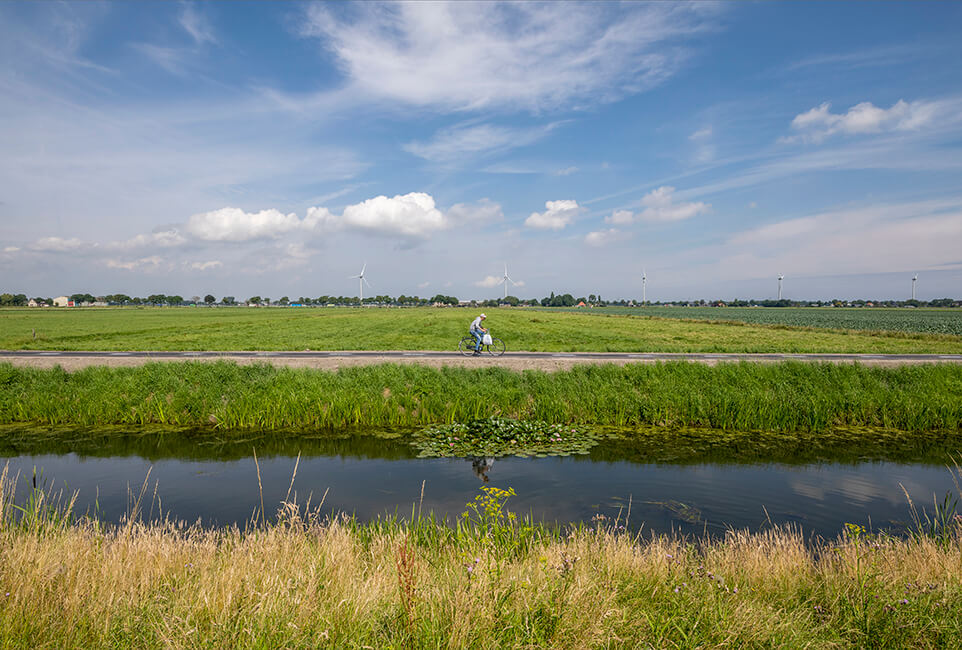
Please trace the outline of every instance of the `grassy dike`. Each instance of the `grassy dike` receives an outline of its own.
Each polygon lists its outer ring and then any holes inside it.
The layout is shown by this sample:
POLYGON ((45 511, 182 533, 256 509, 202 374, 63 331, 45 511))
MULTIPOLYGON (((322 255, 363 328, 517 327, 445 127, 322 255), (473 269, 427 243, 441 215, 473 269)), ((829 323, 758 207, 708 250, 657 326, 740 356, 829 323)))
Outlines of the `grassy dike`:
POLYGON ((902 539, 873 535, 850 523, 839 539, 812 544, 792 529, 729 533, 721 540, 626 535, 617 521, 601 520, 563 532, 529 525, 509 511, 510 491, 485 486, 453 528, 413 515, 410 521, 388 520, 362 525, 345 518, 330 520, 294 503, 282 504, 277 522, 225 530, 143 522, 135 516, 123 525, 108 526, 87 518, 71 520, 69 504, 36 490, 14 505, 10 479, 0 479, 0 647, 275 648, 472 648, 707 647, 958 648, 962 640, 962 528, 957 519, 931 532, 902 539))
POLYGON ((228 363, 150 363, 136 368, 93 367, 70 373, 60 369, 40 370, 0 364, 0 422, 89 426, 104 425, 169 425, 228 430, 316 429, 367 426, 410 426, 463 421, 495 415, 548 422, 624 426, 646 425, 786 432, 816 432, 838 427, 881 427, 909 432, 959 430, 962 425, 962 367, 955 365, 922 365, 889 369, 844 365, 799 363, 706 365, 677 362, 657 364, 582 366, 554 373, 500 369, 430 368, 413 365, 385 365, 342 369, 335 372, 228 363))

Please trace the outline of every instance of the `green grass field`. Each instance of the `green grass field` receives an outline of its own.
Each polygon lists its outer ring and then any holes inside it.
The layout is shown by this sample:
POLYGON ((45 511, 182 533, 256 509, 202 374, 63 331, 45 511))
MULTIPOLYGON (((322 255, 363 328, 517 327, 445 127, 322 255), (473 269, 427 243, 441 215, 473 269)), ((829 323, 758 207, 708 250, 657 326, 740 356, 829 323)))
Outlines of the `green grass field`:
MULTIPOLYGON (((478 310, 459 309, 243 308, 183 308, 105 309, 0 309, 0 349, 103 350, 454 350, 478 310)), ((613 311, 577 312, 502 308, 488 310, 487 326, 513 350, 564 352, 593 351, 628 352, 725 352, 962 353, 962 336, 899 331, 874 332, 807 328, 778 324, 720 323, 623 315, 613 311)))

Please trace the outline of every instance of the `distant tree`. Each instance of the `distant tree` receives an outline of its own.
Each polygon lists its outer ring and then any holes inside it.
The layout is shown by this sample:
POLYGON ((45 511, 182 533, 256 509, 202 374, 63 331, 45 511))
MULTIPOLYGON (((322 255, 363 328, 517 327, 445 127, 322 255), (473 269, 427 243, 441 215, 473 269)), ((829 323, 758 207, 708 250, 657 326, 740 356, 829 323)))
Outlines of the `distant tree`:
POLYGON ((154 294, 148 296, 147 301, 148 303, 156 305, 162 305, 167 303, 167 297, 163 294, 154 294))
POLYGON ((184 304, 184 300, 182 296, 176 295, 167 296, 168 304, 173 305, 180 305, 184 304))
POLYGON ((196 295, 191 297, 191 302, 195 304, 200 303, 202 299, 201 298, 200 296, 196 296, 196 295))
POLYGON ((511 306, 518 306, 519 302, 520 302, 519 298, 514 296, 510 295, 503 299, 503 302, 511 306))
POLYGON ((278 304, 285 306, 289 304, 289 300, 288 296, 283 296, 278 300, 278 304))
POLYGON ((929 302, 929 305, 933 307, 951 307, 954 305, 954 301, 950 298, 941 298, 939 299, 935 299, 929 302))
POLYGON ((595 302, 596 298, 595 294, 589 294, 588 298, 589 302, 595 302))
POLYGON ((258 304, 258 306, 261 302, 261 297, 259 296, 252 296, 246 301, 250 304, 258 304))
POLYGON ((236 301, 234 296, 224 296, 222 299, 222 304, 227 305, 232 305, 236 304, 236 301))
POLYGON ((212 295, 211 294, 207 294, 204 298, 204 302, 209 305, 211 305, 215 303, 216 302, 216 298, 212 295))

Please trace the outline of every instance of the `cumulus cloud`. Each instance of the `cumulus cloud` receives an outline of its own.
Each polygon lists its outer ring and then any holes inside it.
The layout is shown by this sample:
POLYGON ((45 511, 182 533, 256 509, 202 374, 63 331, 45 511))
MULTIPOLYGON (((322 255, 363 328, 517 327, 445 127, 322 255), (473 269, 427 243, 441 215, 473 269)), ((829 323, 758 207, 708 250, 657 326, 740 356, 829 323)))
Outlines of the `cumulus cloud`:
POLYGON ((30 246, 31 250, 42 252, 64 252, 75 251, 82 248, 96 246, 96 244, 88 244, 77 238, 72 238, 66 239, 54 236, 39 239, 30 246))
POLYGON ((665 222, 685 220, 710 211, 710 204, 699 202, 689 202, 675 203, 673 194, 676 188, 669 186, 662 186, 646 194, 641 201, 645 208, 642 212, 637 215, 637 219, 656 222, 661 221, 665 222))
POLYGON ((849 135, 898 131, 914 131, 930 124, 937 115, 938 105, 933 102, 920 101, 908 102, 900 100, 887 109, 876 107, 870 102, 863 102, 851 107, 847 113, 831 113, 831 104, 827 102, 798 115, 792 120, 791 128, 800 134, 781 138, 783 142, 809 141, 819 142, 834 134, 844 134, 849 135))
POLYGON ((486 288, 492 288, 497 286, 501 284, 503 279, 499 277, 488 275, 483 279, 474 283, 475 286, 486 288))
POLYGON ((560 230, 571 224, 572 220, 580 213, 581 209, 575 200, 560 200, 556 201, 547 201, 545 205, 547 209, 544 213, 533 212, 525 221, 525 225, 531 228, 540 229, 560 230))
POLYGON ((448 220, 436 207, 433 197, 425 193, 414 192, 404 195, 397 195, 391 198, 380 196, 346 207, 342 216, 334 221, 340 226, 376 233, 401 235, 411 237, 424 237, 435 231, 448 227, 448 220))
POLYGON ((631 211, 625 210, 616 210, 609 216, 605 217, 604 221, 607 223, 617 225, 628 225, 634 222, 634 215, 631 211))
POLYGON ((459 160, 465 156, 498 152, 534 143, 555 129, 560 123, 553 123, 542 127, 530 128, 514 128, 485 124, 452 127, 440 131, 428 142, 410 142, 403 145, 403 149, 416 156, 436 162, 450 162, 459 160))
POLYGON ((13 246, 8 246, 3 249, 4 254, 5 253, 13 253, 18 252, 21 250, 19 247, 13 246))
POLYGON ((503 108, 546 109, 589 100, 592 104, 643 91, 673 75, 690 53, 676 41, 704 30, 717 10, 713 5, 672 3, 628 4, 608 11, 603 6, 566 3, 457 3, 424 3, 360 4, 352 9, 335 11, 326 5, 312 5, 307 9, 303 34, 317 38, 334 56, 353 86, 371 95, 406 104, 460 110, 503 108))
POLYGON ((604 229, 606 230, 595 231, 588 233, 585 238, 585 243, 591 246, 597 247, 601 247, 617 241, 624 238, 624 234, 616 228, 604 229))
POLYGON ((463 223, 468 223, 476 225, 501 221, 504 217, 501 205, 486 198, 484 198, 476 203, 471 204, 463 203, 459 203, 452 206, 446 211, 446 215, 452 222, 463 223))
POLYGON ((197 214, 190 217, 187 224, 187 231, 196 238, 206 241, 219 241, 236 242, 276 238, 286 233, 311 226, 299 220, 294 213, 284 214, 275 209, 264 210, 254 213, 248 213, 238 208, 226 207, 218 210, 197 214))

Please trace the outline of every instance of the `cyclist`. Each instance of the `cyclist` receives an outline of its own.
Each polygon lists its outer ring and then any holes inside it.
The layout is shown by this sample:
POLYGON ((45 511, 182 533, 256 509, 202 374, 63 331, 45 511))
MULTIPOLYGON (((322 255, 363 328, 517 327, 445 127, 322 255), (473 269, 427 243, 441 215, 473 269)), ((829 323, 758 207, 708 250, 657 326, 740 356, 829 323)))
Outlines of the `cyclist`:
POLYGON ((473 356, 481 356, 481 348, 484 334, 488 332, 488 330, 482 326, 482 322, 486 319, 486 315, 482 312, 478 317, 473 320, 469 329, 469 333, 475 338, 476 342, 475 351, 473 356))

